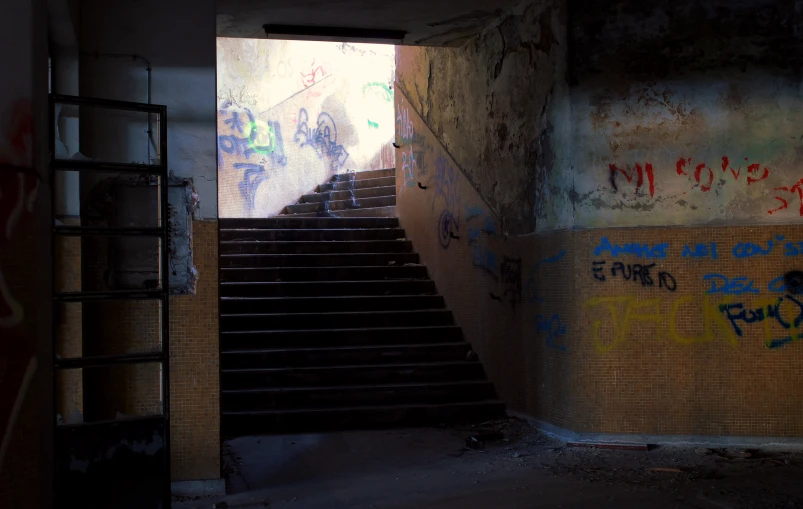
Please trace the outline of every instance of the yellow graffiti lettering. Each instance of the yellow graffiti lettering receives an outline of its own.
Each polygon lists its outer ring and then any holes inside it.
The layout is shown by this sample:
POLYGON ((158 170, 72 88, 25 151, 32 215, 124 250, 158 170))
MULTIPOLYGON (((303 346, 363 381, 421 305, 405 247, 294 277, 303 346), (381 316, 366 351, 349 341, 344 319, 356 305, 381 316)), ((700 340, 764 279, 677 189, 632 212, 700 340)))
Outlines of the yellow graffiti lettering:
POLYGON ((731 327, 718 308, 719 303, 712 303, 708 295, 704 296, 701 307, 704 330, 701 336, 683 336, 678 329, 679 324, 683 325, 689 322, 683 315, 689 315, 688 311, 681 312, 681 307, 686 304, 695 305, 695 297, 686 295, 681 297, 674 301, 670 309, 668 328, 669 338, 680 344, 687 345, 710 342, 717 338, 717 332, 733 346, 738 346, 738 340, 731 327), (718 331, 713 330, 716 324, 718 331))
POLYGON ((631 324, 639 322, 652 322, 660 324, 661 318, 658 312, 659 299, 639 300, 633 297, 625 296, 623 297, 600 297, 590 299, 587 304, 588 307, 604 306, 610 314, 613 331, 610 341, 604 341, 600 335, 600 330, 603 325, 602 320, 594 320, 592 327, 592 337, 597 350, 601 352, 608 352, 625 341, 631 328, 631 324), (624 306, 624 312, 619 311, 624 306))

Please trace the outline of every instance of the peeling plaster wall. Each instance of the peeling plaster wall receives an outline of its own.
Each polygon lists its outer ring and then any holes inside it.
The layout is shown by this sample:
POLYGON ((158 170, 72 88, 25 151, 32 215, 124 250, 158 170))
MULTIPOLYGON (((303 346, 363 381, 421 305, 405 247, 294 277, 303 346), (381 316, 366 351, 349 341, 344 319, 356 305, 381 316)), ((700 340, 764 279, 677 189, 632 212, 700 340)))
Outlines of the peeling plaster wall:
POLYGON ((582 227, 776 223, 800 222, 803 215, 801 168, 803 161, 801 81, 803 2, 769 0, 660 2, 623 0, 616 2, 570 2, 571 24, 570 32, 572 95, 572 121, 574 154, 576 226, 582 227))
POLYGON ((568 228, 572 226, 569 112, 568 90, 566 79, 566 11, 561 2, 527 2, 512 10, 496 25, 486 30, 463 47, 455 49, 439 48, 397 47, 397 81, 415 109, 471 180, 484 200, 500 216, 503 228, 512 234, 568 228))

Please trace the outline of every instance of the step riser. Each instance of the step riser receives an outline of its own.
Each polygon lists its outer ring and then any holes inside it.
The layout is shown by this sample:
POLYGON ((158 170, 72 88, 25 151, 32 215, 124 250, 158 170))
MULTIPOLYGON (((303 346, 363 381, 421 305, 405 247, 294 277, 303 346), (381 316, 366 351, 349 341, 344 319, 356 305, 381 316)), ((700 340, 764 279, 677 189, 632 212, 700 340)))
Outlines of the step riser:
POLYGON ((220 282, 260 282, 283 281, 342 281, 379 280, 426 279, 428 275, 425 266, 402 266, 398 267, 359 267, 311 268, 276 268, 220 269, 220 282))
POLYGON ((405 230, 397 228, 389 228, 387 229, 354 229, 306 230, 302 229, 294 230, 281 229, 271 230, 221 230, 220 235, 220 241, 338 241, 393 240, 405 238, 405 230))
POLYGON ((411 241, 387 241, 365 242, 360 241, 352 242, 290 242, 286 243, 272 242, 220 242, 220 251, 221 255, 234 254, 322 254, 345 253, 387 253, 398 252, 407 253, 412 252, 411 241))
POLYGON ((268 372, 248 372, 240 373, 222 371, 221 376, 221 386, 223 390, 237 390, 270 387, 304 387, 376 384, 415 383, 479 380, 485 379, 482 367, 479 363, 465 362, 465 363, 440 366, 431 366, 421 365, 404 368, 388 367, 357 367, 345 368, 291 369, 268 372))
POLYGON ((296 314, 269 316, 254 316, 246 315, 220 316, 220 330, 224 332, 247 331, 292 330, 352 328, 364 328, 414 326, 440 326, 453 324, 451 312, 447 310, 438 311, 390 313, 370 313, 363 315, 338 314, 318 315, 307 315, 302 319, 296 314))
POLYGON ((478 403, 455 406, 438 406, 404 409, 374 410, 370 407, 357 411, 350 409, 325 411, 310 413, 279 412, 266 415, 223 415, 221 420, 222 432, 226 437, 259 434, 290 433, 341 430, 366 429, 383 429, 406 426, 420 426, 466 422, 479 422, 503 415, 505 406, 501 403, 478 403))
POLYGON ((316 188, 315 192, 345 191, 370 188, 387 187, 395 187, 395 176, 376 179, 366 179, 356 180, 352 182, 345 181, 341 182, 328 183, 320 185, 316 188))
POLYGON ((462 330, 458 327, 447 328, 435 328, 385 329, 379 330, 363 329, 321 332, 316 330, 302 331, 261 332, 247 333, 221 333, 221 349, 285 348, 301 348, 380 345, 407 344, 420 344, 454 342, 463 341, 462 330))
POLYGON ((402 265, 410 263, 416 264, 421 262, 418 253, 372 253, 370 254, 345 254, 323 255, 256 255, 220 256, 220 268, 255 267, 310 267, 363 266, 381 266, 402 265))
POLYGON ((376 218, 385 217, 392 218, 397 216, 395 206, 388 206, 384 207, 364 208, 345 210, 339 210, 319 212, 312 212, 300 213, 287 216, 296 218, 311 217, 324 217, 331 216, 337 218, 346 218, 355 217, 369 218, 376 217, 376 218))
POLYGON ((395 185, 390 186, 368 188, 319 192, 319 193, 303 195, 300 201, 302 203, 313 203, 329 201, 339 201, 344 200, 378 197, 395 195, 396 189, 395 185))
POLYGON ((324 296, 338 296, 399 295, 432 294, 436 293, 434 282, 430 280, 421 280, 417 281, 342 282, 292 283, 224 283, 220 285, 220 297, 283 297, 324 296))
POLYGON ((271 218, 223 218, 219 219, 220 230, 229 229, 255 228, 262 229, 328 229, 341 228, 345 229, 366 228, 399 228, 399 219, 394 217, 380 218, 296 218, 279 216, 271 218))
POLYGON ((296 204, 286 206, 286 214, 293 214, 315 212, 349 210, 380 207, 392 206, 396 204, 396 198, 393 194, 392 196, 386 196, 366 198, 341 200, 337 201, 328 201, 309 203, 296 204))
POLYGON ((381 178, 394 177, 395 175, 395 168, 385 168, 387 169, 372 170, 351 172, 333 175, 330 182, 346 182, 381 178))
POLYGON ((442 296, 417 296, 383 297, 379 298, 375 296, 346 298, 338 297, 286 299, 258 300, 243 299, 229 300, 223 299, 220 303, 220 314, 255 313, 301 313, 351 311, 394 311, 432 309, 440 309, 446 307, 442 296))
POLYGON ((452 345, 426 345, 368 348, 317 349, 242 352, 222 351, 221 356, 221 369, 243 369, 354 365, 393 363, 400 364, 405 363, 428 362, 464 361, 471 348, 466 342, 452 345))
POLYGON ((325 408, 375 405, 432 404, 477 401, 494 399, 496 395, 492 384, 484 382, 475 384, 459 385, 407 387, 403 386, 383 388, 337 389, 298 391, 273 391, 265 393, 224 393, 221 397, 222 412, 233 411, 288 410, 308 408, 325 408))

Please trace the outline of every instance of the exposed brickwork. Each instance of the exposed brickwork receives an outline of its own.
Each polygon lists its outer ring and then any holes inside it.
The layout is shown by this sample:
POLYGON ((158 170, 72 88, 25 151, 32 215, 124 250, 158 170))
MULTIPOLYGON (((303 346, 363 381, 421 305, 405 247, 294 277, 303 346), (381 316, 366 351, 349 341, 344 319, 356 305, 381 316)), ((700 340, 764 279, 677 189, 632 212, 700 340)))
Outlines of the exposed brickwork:
POLYGON ((220 478, 220 449, 218 296, 217 221, 194 221, 193 226, 193 262, 199 274, 196 295, 172 296, 170 300, 171 414, 172 480, 220 478))

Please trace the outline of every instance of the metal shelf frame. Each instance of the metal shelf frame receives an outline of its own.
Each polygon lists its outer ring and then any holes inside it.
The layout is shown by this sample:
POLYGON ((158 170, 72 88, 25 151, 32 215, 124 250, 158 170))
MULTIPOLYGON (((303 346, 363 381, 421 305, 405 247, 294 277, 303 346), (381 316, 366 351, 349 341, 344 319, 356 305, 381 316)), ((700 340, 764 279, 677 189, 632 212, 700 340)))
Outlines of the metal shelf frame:
MULTIPOLYGON (((58 327, 53 327, 53 409, 57 413, 58 373, 63 370, 154 363, 161 364, 161 392, 162 414, 155 416, 140 416, 143 423, 152 422, 163 429, 164 445, 164 457, 159 496, 161 507, 169 508, 171 503, 170 484, 170 419, 169 320, 168 185, 167 148, 167 106, 52 94, 49 106, 49 127, 51 205, 53 213, 52 241, 52 255, 54 266, 52 281, 53 306, 54 316, 58 316, 59 306, 66 302, 93 302, 119 300, 160 300, 160 319, 161 347, 158 351, 129 354, 63 358, 55 357, 58 350, 58 327), (97 235, 155 237, 160 239, 159 256, 159 287, 154 289, 71 292, 59 292, 55 267, 57 238, 65 236, 93 236, 97 235), (122 173, 156 175, 159 179, 159 227, 92 227, 55 225, 56 173, 62 171, 122 173), (87 106, 112 110, 136 111, 159 116, 159 164, 120 163, 56 159, 56 105, 87 106)), ((54 433, 57 444, 60 434, 84 427, 100 428, 113 434, 123 420, 66 425, 55 425, 54 433)), ((58 468, 55 473, 57 486, 59 473, 58 468)), ((56 500, 60 504, 74 501, 56 500)))

